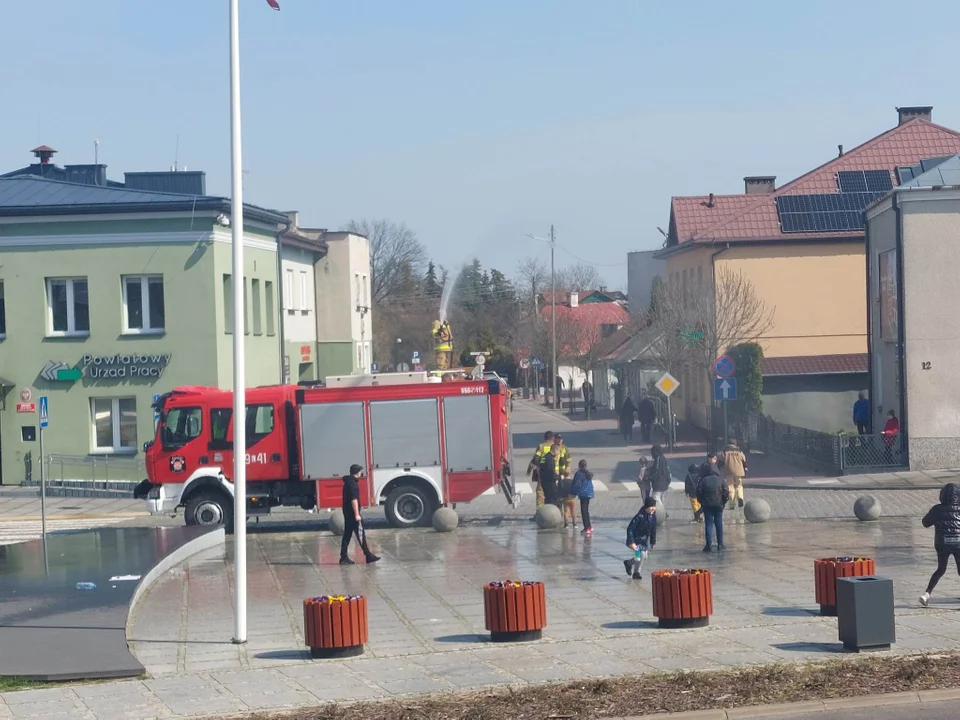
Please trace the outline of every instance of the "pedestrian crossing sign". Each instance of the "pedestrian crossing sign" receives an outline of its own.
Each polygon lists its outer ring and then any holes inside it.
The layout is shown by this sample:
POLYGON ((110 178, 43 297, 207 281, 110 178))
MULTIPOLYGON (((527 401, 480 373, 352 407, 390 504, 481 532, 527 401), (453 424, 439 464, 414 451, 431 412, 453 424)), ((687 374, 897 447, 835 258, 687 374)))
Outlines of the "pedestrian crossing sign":
POLYGON ((662 392, 665 396, 670 397, 678 388, 681 383, 669 373, 664 373, 664 375, 659 379, 655 385, 656 388, 662 392))

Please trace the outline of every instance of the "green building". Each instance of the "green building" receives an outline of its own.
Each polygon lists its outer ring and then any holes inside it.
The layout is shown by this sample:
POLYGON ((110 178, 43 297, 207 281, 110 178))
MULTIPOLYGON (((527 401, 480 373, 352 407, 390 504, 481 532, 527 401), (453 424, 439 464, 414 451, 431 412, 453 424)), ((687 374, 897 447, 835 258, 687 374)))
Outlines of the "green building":
MULTIPOLYGON (((39 479, 39 396, 48 397, 49 423, 43 438, 49 480, 142 480, 143 444, 154 436, 154 397, 182 385, 232 386, 232 288, 230 202, 226 198, 131 189, 131 183, 86 184, 22 175, 0 178, 0 483, 18 484, 39 479)), ((281 382, 283 364, 278 236, 289 222, 283 213, 245 206, 246 379, 248 387, 281 382)))

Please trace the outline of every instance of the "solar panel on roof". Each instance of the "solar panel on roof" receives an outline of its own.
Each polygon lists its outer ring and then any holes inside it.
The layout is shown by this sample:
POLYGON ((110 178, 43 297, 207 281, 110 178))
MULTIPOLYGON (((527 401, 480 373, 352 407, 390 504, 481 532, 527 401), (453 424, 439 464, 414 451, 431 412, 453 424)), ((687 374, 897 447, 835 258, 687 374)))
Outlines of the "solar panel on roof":
POLYGON ((892 190, 892 183, 890 174, 888 170, 869 170, 865 171, 841 171, 837 173, 838 189, 842 193, 883 192, 892 190))
POLYGON ((850 192, 835 194, 785 195, 775 198, 782 232, 787 233, 802 232, 806 233, 815 232, 863 231, 865 227, 863 211, 868 205, 886 194, 885 192, 850 192))

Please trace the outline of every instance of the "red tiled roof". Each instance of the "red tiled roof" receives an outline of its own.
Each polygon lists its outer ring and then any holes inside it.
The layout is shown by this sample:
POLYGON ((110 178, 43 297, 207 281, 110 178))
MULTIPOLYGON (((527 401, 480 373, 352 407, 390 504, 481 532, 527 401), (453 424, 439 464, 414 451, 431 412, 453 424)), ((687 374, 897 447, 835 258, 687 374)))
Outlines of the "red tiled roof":
POLYGON ((868 372, 868 354, 849 354, 764 358, 761 362, 761 371, 764 376, 812 375, 855 374, 868 372))
POLYGON ((720 220, 731 217, 757 201, 757 195, 739 194, 741 195, 715 195, 711 206, 709 196, 672 197, 672 212, 676 227, 676 235, 682 241, 694 237, 699 233, 718 223, 720 220))
MULTIPOLYGON (((618 295, 623 295, 614 291, 605 291, 596 290, 578 290, 578 300, 582 301, 592 295, 597 294, 610 298, 610 302, 616 302, 618 295)), ((569 306, 570 292, 559 290, 555 292, 556 304, 569 306)), ((552 305, 551 299, 554 298, 554 293, 550 291, 542 291, 539 296, 546 305, 552 305)))
MULTIPOLYGON (((558 325, 562 322, 570 328, 562 334, 571 336, 560 340, 560 342, 568 342, 572 345, 579 344, 579 353, 584 354, 594 349, 599 349, 602 325, 621 327, 629 322, 629 313, 621 304, 612 303, 591 303, 573 308, 563 305, 556 305, 558 325)), ((540 311, 545 320, 551 317, 553 306, 547 305, 540 311)))
POLYGON ((704 243, 714 241, 764 241, 782 239, 803 239, 862 235, 861 231, 801 233, 782 233, 774 199, 780 195, 837 193, 836 173, 840 171, 887 169, 892 173, 897 166, 914 165, 923 159, 960 153, 960 134, 921 118, 917 118, 890 130, 788 183, 773 193, 763 194, 714 196, 714 207, 707 207, 707 197, 673 197, 671 205, 671 243, 704 243))

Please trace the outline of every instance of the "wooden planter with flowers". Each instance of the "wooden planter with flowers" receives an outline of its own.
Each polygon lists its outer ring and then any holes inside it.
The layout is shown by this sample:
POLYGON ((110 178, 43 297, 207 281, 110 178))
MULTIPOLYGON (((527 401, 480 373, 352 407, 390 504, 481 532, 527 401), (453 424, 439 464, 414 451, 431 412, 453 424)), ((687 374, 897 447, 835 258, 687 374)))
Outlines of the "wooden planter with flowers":
POLYGON ((874 559, 859 557, 845 556, 839 557, 818 559, 814 561, 815 581, 815 598, 820 607, 820 615, 825 616, 836 616, 836 584, 837 578, 874 576, 876 569, 874 559))
POLYGON ((509 581, 488 583, 484 588, 484 605, 487 630, 491 632, 491 641, 496 642, 512 642, 536 640, 542 638, 542 630, 546 625, 545 587, 542 582, 519 582, 509 581))
POLYGON ((711 572, 701 569, 676 569, 653 571, 652 578, 653 615, 657 617, 661 628, 686 628, 707 626, 713 610, 712 603, 712 587, 711 572))
POLYGON ((367 599, 362 596, 322 596, 304 600, 304 627, 305 643, 310 649, 312 658, 345 658, 363 654, 368 637, 368 620, 367 599))

